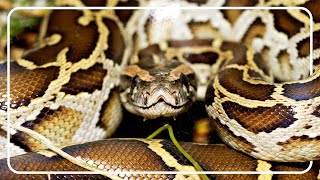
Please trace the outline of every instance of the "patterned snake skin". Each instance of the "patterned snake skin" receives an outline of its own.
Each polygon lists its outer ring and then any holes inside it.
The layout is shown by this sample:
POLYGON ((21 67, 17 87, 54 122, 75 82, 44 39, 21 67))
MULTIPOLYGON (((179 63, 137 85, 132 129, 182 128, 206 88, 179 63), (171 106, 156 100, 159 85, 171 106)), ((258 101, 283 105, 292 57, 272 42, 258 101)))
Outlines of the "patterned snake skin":
MULTIPOLYGON (((5 125, 8 109, 10 109, 10 120, 13 125, 25 127, 39 133, 59 147, 63 146, 62 150, 86 163, 107 171, 197 171, 169 140, 117 139, 101 140, 113 135, 122 118, 121 103, 130 112, 143 116, 147 119, 153 119, 159 116, 170 116, 187 111, 194 99, 203 100, 214 127, 225 145, 182 143, 187 152, 207 171, 303 171, 308 167, 307 161, 315 161, 313 167, 308 173, 300 175, 274 175, 270 174, 244 175, 209 175, 210 179, 320 179, 320 119, 320 13, 320 2, 316 0, 294 2, 288 1, 251 1, 243 0, 213 1, 209 0, 193 1, 114 1, 56 0, 56 6, 134 6, 205 7, 220 6, 224 7, 245 6, 294 6, 305 7, 310 10, 313 16, 313 73, 310 77, 310 19, 307 13, 300 9, 290 10, 175 10, 169 9, 133 10, 55 10, 50 13, 41 30, 45 35, 34 48, 25 53, 23 57, 10 63, 10 108, 7 103, 7 63, 0 64, 0 118, 2 126, 0 130, 0 179, 183 179, 201 179, 199 175, 166 174, 154 175, 137 174, 89 175, 61 175, 57 174, 41 175, 16 175, 7 167, 6 153, 7 129, 5 125), (165 83, 161 88, 148 89, 145 84, 165 83), (153 106, 159 102, 161 106, 153 106)), ((48 150, 46 146, 25 133, 14 129, 9 130, 11 164, 14 169, 21 171, 84 171, 88 170, 71 162, 48 150)))

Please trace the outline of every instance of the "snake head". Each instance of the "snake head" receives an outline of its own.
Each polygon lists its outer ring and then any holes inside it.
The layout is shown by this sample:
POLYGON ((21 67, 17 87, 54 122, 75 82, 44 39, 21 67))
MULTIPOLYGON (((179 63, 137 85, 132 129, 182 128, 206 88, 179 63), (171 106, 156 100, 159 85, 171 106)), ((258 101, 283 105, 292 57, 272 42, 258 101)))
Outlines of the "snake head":
POLYGON ((131 65, 125 68, 122 74, 120 87, 121 95, 120 93, 121 100, 127 110, 132 113, 142 116, 146 119, 154 119, 161 116, 168 117, 176 116, 181 113, 187 111, 196 97, 196 84, 195 75, 192 69, 188 66, 176 60, 162 60, 157 63, 150 63, 150 60, 147 64, 141 61, 137 64, 131 65))

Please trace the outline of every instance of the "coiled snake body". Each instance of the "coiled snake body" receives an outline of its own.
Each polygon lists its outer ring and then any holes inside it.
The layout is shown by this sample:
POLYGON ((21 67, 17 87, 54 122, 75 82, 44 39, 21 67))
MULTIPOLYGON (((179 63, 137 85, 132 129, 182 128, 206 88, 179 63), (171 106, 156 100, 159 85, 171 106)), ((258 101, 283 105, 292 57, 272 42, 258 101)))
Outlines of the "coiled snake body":
MULTIPOLYGON (((303 162, 320 159, 320 70, 319 66, 320 48, 320 17, 316 10, 320 5, 318 1, 299 2, 249 1, 198 1, 173 1, 171 5, 187 7, 200 6, 305 6, 313 13, 313 74, 309 76, 310 19, 303 10, 198 10, 178 9, 122 10, 57 10, 52 12, 47 20, 46 35, 39 45, 25 54, 22 58, 11 63, 11 89, 10 120, 14 125, 26 127, 45 136, 57 146, 62 146, 87 142, 88 143, 62 148, 68 153, 87 163, 107 171, 130 171, 134 170, 151 171, 196 171, 170 142, 164 140, 120 139, 100 140, 112 135, 121 120, 121 102, 127 110, 151 120, 161 116, 175 116, 186 111, 195 99, 205 100, 206 108, 219 135, 226 144, 251 156, 245 155, 224 145, 202 145, 186 143, 181 144, 205 170, 243 171, 304 170, 306 164, 296 163, 271 163, 262 160, 282 162, 303 162), (120 98, 115 94, 120 91, 120 98)), ((35 153, 29 153, 11 158, 11 165, 18 170, 86 170, 46 150, 35 153)), ((60 0, 56 2, 58 6, 159 6, 168 5, 167 1, 76 1, 60 0)), ((18 155, 28 151, 35 151, 45 149, 44 145, 22 132, 11 129, 11 155, 18 155)), ((199 179, 199 175, 121 175, 78 175, 69 177, 86 178, 128 178, 199 179)), ((315 167, 305 175, 230 175, 212 175, 211 178, 290 178, 316 179, 319 172, 317 161, 315 167)), ((1 67, 0 101, 1 105, 0 118, 5 121, 8 107, 6 103, 6 71, 7 63, 2 63, 1 67)), ((8 178, 12 176, 4 159, 0 161, 1 176, 8 178)), ((7 128, 3 126, 1 131, 1 150, 5 148, 7 128)), ((29 178, 45 178, 45 175, 30 175, 29 178)), ((64 175, 48 175, 57 178, 68 177, 64 175)), ((6 158, 4 152, 0 158, 6 158)))

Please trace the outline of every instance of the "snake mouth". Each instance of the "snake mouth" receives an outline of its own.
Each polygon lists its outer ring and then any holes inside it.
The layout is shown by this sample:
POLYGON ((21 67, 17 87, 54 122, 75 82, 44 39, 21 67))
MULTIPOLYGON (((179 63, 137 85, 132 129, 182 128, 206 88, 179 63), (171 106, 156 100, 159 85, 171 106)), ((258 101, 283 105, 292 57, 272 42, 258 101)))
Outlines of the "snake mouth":
POLYGON ((151 93, 147 92, 143 93, 142 96, 132 99, 132 104, 137 107, 146 109, 155 106, 159 103, 169 106, 173 108, 180 108, 184 106, 189 102, 188 96, 183 93, 176 91, 171 91, 170 89, 163 87, 158 87, 151 91, 151 93))
MULTIPOLYGON (((160 101, 148 107, 143 107, 137 106, 134 108, 136 113, 141 115, 146 119, 154 119, 160 117, 174 117, 181 113, 185 112, 188 108, 188 106, 186 102, 184 105, 178 106, 174 106, 165 102, 166 101, 160 101)), ((189 104, 191 104, 190 102, 189 104)))
POLYGON ((150 91, 144 93, 140 96, 132 96, 133 98, 131 103, 133 108, 135 112, 141 115, 147 119, 154 119, 161 116, 168 117, 176 116, 181 113, 186 111, 189 107, 192 101, 188 96, 187 91, 183 92, 161 86, 158 87, 150 91))
POLYGON ((176 116, 181 113, 185 112, 191 105, 194 100, 192 97, 194 97, 192 91, 191 91, 185 87, 181 86, 174 87, 161 84, 161 85, 158 84, 152 88, 143 89, 135 88, 131 90, 127 90, 127 92, 122 94, 122 98, 127 100, 124 104, 127 110, 135 114, 143 116, 146 119, 154 119, 161 116, 166 117, 172 117, 176 116))

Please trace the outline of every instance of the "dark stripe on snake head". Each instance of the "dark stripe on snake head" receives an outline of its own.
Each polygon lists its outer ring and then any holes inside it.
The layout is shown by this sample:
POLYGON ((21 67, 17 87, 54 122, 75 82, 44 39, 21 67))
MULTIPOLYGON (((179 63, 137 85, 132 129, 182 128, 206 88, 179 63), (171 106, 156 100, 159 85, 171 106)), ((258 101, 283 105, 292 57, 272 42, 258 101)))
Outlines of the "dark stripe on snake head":
MULTIPOLYGON (((10 66, 11 70, 10 82, 11 90, 11 108, 15 109, 21 106, 25 106, 29 105, 32 99, 43 96, 49 85, 53 80, 57 79, 59 72, 59 67, 51 67, 40 69, 29 70, 25 68, 20 66, 15 62, 11 62, 10 66)), ((6 96, 7 92, 7 63, 2 63, 4 64, 0 64, 0 108, 3 110, 7 110, 7 104, 6 106, 7 98, 6 96)))
POLYGON ((227 102, 222 103, 223 108, 226 113, 230 119, 234 119, 245 128, 249 131, 256 134, 261 132, 265 132, 269 133, 278 128, 286 128, 293 124, 297 119, 293 117, 296 113, 292 109, 291 107, 285 106, 281 104, 278 104, 271 107, 266 107, 248 108, 240 105, 236 103, 227 101, 227 102))
POLYGON ((283 85, 284 91, 283 90, 283 95, 287 97, 298 101, 311 99, 320 96, 320 77, 317 77, 317 78, 311 81, 304 83, 299 83, 287 84, 283 85))
POLYGON ((96 90, 101 90, 103 83, 104 78, 107 74, 107 70, 103 69, 103 65, 99 63, 98 63, 86 70, 80 70, 71 74, 71 77, 68 83, 62 86, 61 91, 70 94, 74 95, 78 94, 82 92, 86 92, 91 93, 96 90))
POLYGON ((64 48, 68 47, 67 58, 66 58, 68 62, 76 62, 84 58, 88 58, 96 47, 98 40, 99 34, 97 25, 93 22, 91 22, 86 26, 78 24, 78 19, 84 14, 80 11, 64 10, 56 10, 51 13, 49 19, 47 32, 46 37, 49 37, 54 34, 58 34, 62 36, 60 41, 56 44, 50 46, 46 46, 35 51, 31 51, 22 57, 33 62, 37 65, 42 65, 47 63, 56 61, 56 58, 59 52, 64 48))
POLYGON ((219 73, 218 77, 220 85, 224 87, 228 92, 233 93, 245 98, 255 100, 259 100, 263 101, 265 100, 272 99, 271 95, 274 91, 275 86, 271 85, 259 84, 252 84, 248 82, 243 80, 243 72, 242 70, 234 69, 226 69, 219 73))

